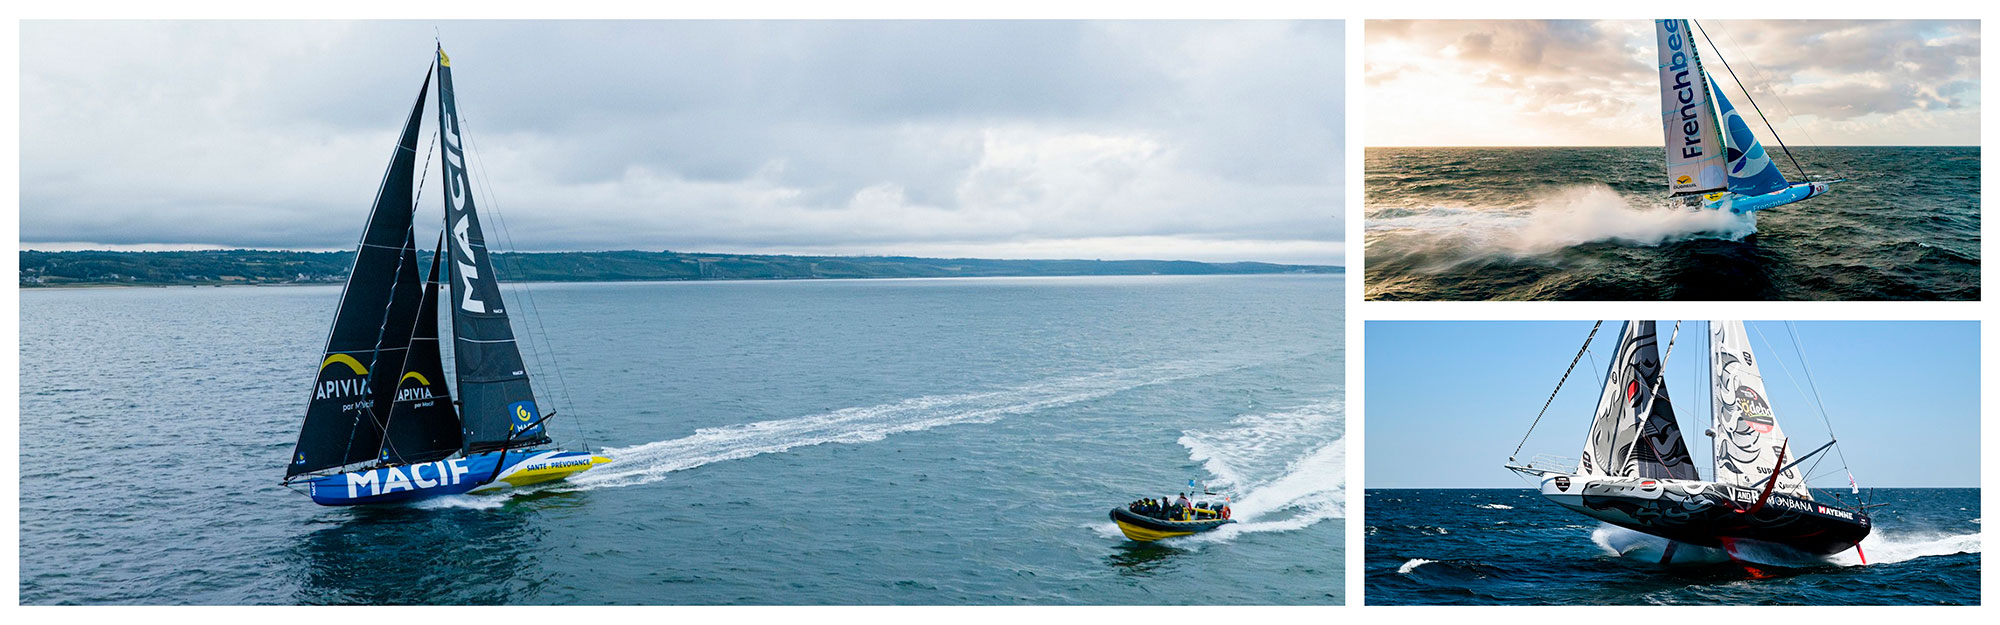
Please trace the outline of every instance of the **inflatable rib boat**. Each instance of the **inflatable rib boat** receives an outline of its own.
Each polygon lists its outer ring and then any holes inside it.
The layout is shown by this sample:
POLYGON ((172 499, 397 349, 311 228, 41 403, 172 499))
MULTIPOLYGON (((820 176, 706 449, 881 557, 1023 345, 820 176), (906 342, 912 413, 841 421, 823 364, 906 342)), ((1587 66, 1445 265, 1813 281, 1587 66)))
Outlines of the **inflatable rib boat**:
POLYGON ((1182 521, 1161 519, 1139 514, 1121 507, 1111 509, 1110 517, 1126 537, 1134 541, 1149 542, 1177 536, 1185 536, 1214 530, 1234 521, 1228 518, 1182 521))

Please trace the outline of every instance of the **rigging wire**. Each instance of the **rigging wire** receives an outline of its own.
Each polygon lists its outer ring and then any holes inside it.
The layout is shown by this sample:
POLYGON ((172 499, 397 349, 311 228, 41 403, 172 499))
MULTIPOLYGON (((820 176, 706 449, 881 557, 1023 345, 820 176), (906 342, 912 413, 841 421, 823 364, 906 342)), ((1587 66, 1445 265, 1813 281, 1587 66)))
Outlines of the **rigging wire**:
MULTIPOLYGON (((549 342, 546 327, 530 290, 518 280, 510 285, 514 293, 527 309, 527 317, 533 319, 541 336, 541 343, 537 344, 532 334, 527 341, 539 364, 544 347, 548 351, 546 371, 554 372, 555 389, 561 396, 566 409, 575 412, 575 404, 555 353, 554 345, 549 342)), ((461 132, 466 148, 481 170, 473 176, 484 192, 487 199, 488 211, 495 219, 495 223, 509 250, 518 250, 497 198, 484 171, 486 167, 471 132, 461 132)), ((572 422, 576 423, 579 439, 586 451, 590 449, 588 431, 573 414, 572 422)), ((526 276, 524 261, 512 257, 515 276, 526 276)), ((461 109, 458 117, 461 127, 467 125, 466 116, 461 109)), ((491 258, 498 259, 501 255, 492 253, 491 258)), ((517 252, 508 256, 519 256, 517 252)))
POLYGON ((1602 320, 1595 322, 1583 345, 1564 373, 1542 409, 1537 415, 1528 431, 1517 446, 1516 450, 1509 456, 1508 461, 1513 463, 1541 418, 1543 417, 1566 380, 1576 365, 1585 355, 1591 342, 1602 324, 1602 320))
MULTIPOLYGON (((1808 379, 1808 384, 1812 386, 1811 396, 1827 430, 1829 438, 1835 441, 1834 450, 1841 460, 1841 468, 1851 476, 1851 467, 1844 455, 1844 447, 1837 443, 1838 437, 1834 435, 1829 418, 1809 371, 1805 366, 1804 355, 1794 332, 1792 336, 1794 351, 1801 359, 1802 369, 1808 379)), ((1806 394, 1806 388, 1799 385, 1796 378, 1789 370, 1783 359, 1777 359, 1780 366, 1794 386, 1802 394, 1806 394)), ((1775 345, 1762 333, 1761 329, 1751 328, 1764 342, 1768 353, 1776 353, 1775 345)), ((1789 330, 1791 322, 1786 322, 1789 330)))
POLYGON ((1700 30, 1705 40, 1709 42, 1709 47, 1715 54, 1717 60, 1722 62, 1725 68, 1742 91, 1772 135, 1784 151, 1787 157, 1799 171, 1801 176, 1808 181, 1812 179, 1790 151, 1769 120, 1762 112, 1747 88, 1721 54, 1719 49, 1709 37, 1698 21, 1694 21, 1696 28, 1700 30))
MULTIPOLYGON (((1783 99, 1781 94, 1773 89, 1770 94, 1777 101, 1787 114, 1789 122, 1807 138, 1808 144, 1816 148, 1820 146, 1806 125, 1798 121, 1798 117, 1783 99)), ((1755 63, 1754 59, 1746 55, 1743 59, 1758 76, 1752 77, 1765 84, 1771 84, 1775 82, 1769 79, 1769 73, 1763 70, 1755 63)), ((1742 51, 1743 46, 1736 42, 1731 32, 1723 24, 1717 23, 1718 31, 1723 33, 1726 39, 1732 42, 1732 47, 1742 51)), ((1746 88, 1746 98, 1748 93, 1746 88)))
MULTIPOLYGON (((427 180, 429 162, 437 144, 439 130, 435 129, 428 145, 423 165, 419 167, 420 177, 415 189, 411 211, 413 216, 411 229, 413 236, 414 224, 414 215, 421 205, 421 199, 427 180)), ((396 448, 388 434, 388 429, 393 416, 394 394, 391 393, 389 415, 381 421, 382 441, 378 448, 377 458, 381 458, 381 452, 385 449, 400 458, 402 454, 396 448)), ((419 323, 412 326, 412 339, 414 336, 419 323)), ((427 277, 425 283, 420 289, 428 289, 427 277)), ((419 315, 421 315, 422 296, 420 295, 420 306, 419 315)), ((375 408, 371 403, 369 410, 372 414, 375 408)))

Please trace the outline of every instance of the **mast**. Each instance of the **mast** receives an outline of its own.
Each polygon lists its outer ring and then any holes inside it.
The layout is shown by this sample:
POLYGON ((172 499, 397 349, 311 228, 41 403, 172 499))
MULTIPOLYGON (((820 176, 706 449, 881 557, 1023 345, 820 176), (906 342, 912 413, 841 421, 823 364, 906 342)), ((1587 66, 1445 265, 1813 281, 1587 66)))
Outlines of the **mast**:
MULTIPOLYGON (((371 408, 370 363, 378 362, 396 301, 409 290, 396 288, 403 270, 404 250, 412 248, 411 235, 416 147, 430 76, 427 70, 424 85, 412 107, 374 201, 324 349, 292 461, 287 468, 286 479, 302 474, 374 459, 383 432, 371 408)), ((400 361, 399 352, 389 362, 400 361)))
POLYGON ((463 146, 463 131, 456 107, 450 59, 438 48, 439 129, 441 138, 446 231, 456 369, 464 452, 473 453, 548 442, 526 369, 509 321, 475 206, 463 146))
POLYGON ((393 382, 380 385, 392 392, 392 398, 383 404, 391 407, 386 412, 385 435, 378 458, 392 464, 420 463, 441 459, 459 451, 462 445, 461 424, 452 407, 451 395, 443 370, 438 331, 438 293, 444 241, 441 234, 425 281, 405 357, 393 382))
MULTIPOLYGON (((1785 454, 1787 439, 1768 401, 1758 364, 1751 350, 1746 328, 1742 321, 1710 321, 1710 332, 1712 407, 1714 430, 1714 481, 1751 492, 1766 488, 1785 454)), ((1788 467, 1777 478, 1773 492, 1809 500, 1811 496, 1799 471, 1788 467)))
POLYGON ((1726 156, 1709 88, 1685 20, 1656 20, 1662 116, 1668 185, 1673 196, 1682 196, 1715 192, 1726 188, 1726 156))
POLYGON ((1596 415, 1586 440, 1578 472, 1583 475, 1685 479, 1698 479, 1675 417, 1662 377, 1664 362, 1660 359, 1655 324, 1651 321, 1628 321, 1621 330, 1618 351, 1608 368, 1596 415))

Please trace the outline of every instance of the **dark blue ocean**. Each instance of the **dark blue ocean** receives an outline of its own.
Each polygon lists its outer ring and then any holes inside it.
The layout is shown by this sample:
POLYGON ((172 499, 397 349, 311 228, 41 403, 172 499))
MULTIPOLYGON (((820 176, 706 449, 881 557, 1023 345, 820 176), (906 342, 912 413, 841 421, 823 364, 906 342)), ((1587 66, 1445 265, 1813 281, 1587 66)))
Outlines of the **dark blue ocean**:
MULTIPOLYGON (((1850 147, 1794 148, 1797 158, 1814 178, 1847 177, 1827 195, 1743 217, 1680 208, 1665 198, 1664 157, 1658 147, 1601 148, 1369 148, 1365 158, 1366 298, 1386 300, 1973 300, 1980 298, 1980 149, 1976 147, 1850 147)), ((1782 162, 1788 177, 1798 178, 1789 161, 1782 162)))
POLYGON ((604 450, 616 460, 572 482, 512 496, 462 496, 417 505, 369 509, 324 508, 279 485, 334 307, 338 287, 120 288, 21 292, 21 602, 37 604, 1333 604, 1343 603, 1343 279, 1339 276, 1258 276, 545 284, 506 289, 518 332, 535 337, 526 352, 542 403, 560 411, 551 427, 558 440, 604 450), (1182 488, 1191 477, 1235 493, 1237 524, 1211 534, 1142 546, 1122 539, 1105 515, 1113 505, 1182 488))
POLYGON ((1734 564, 1724 555, 1681 564, 1691 552, 1678 552, 1674 566, 1657 565, 1663 540, 1604 524, 1558 507, 1528 488, 1511 489, 1369 489, 1365 501, 1365 603, 1369 605, 1449 604, 1454 605, 1671 605, 1977 605, 1980 601, 1980 502, 1978 489, 1875 489, 1872 500, 1891 504, 1871 511, 1876 528, 1861 544, 1867 565, 1851 550, 1819 562, 1783 562, 1784 566, 1734 564))

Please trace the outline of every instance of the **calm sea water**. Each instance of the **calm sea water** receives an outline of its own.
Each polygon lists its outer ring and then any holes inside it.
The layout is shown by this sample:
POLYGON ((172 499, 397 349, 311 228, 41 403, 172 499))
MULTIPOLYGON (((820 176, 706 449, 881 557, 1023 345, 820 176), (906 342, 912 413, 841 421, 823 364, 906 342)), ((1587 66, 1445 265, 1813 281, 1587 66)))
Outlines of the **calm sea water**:
POLYGON ((1577 605, 1622 604, 1977 605, 1980 600, 1980 490, 1958 489, 1875 489, 1874 500, 1892 505, 1871 511, 1877 528, 1862 543, 1866 566, 1851 550, 1810 566, 1758 567, 1753 571, 1720 556, 1705 563, 1679 564, 1690 552, 1680 551, 1673 566, 1657 565, 1662 540, 1600 523, 1560 508, 1529 489, 1371 489, 1366 492, 1365 602, 1370 605, 1447 604, 1577 605))
POLYGON ((616 460, 570 483, 512 496, 463 496, 403 507, 326 509, 277 484, 294 441, 337 287, 33 290, 22 292, 21 600, 28 604, 450 603, 591 604, 995 604, 1342 603, 1343 328, 1339 275, 931 280, 541 284, 508 299, 516 314, 535 307, 533 369, 557 439, 604 448, 616 460), (1104 516, 1111 506, 1184 487, 1192 477, 1235 492, 1238 523, 1215 533, 1149 545, 1126 542, 1104 516))
POLYGON ((1389 300, 1660 300, 1977 300, 1979 296, 1979 147, 1853 147, 1793 149, 1812 176, 1849 178, 1825 196, 1743 217, 1685 210, 1665 198, 1661 149, 1633 148, 1369 148, 1366 155, 1366 298, 1389 300))

